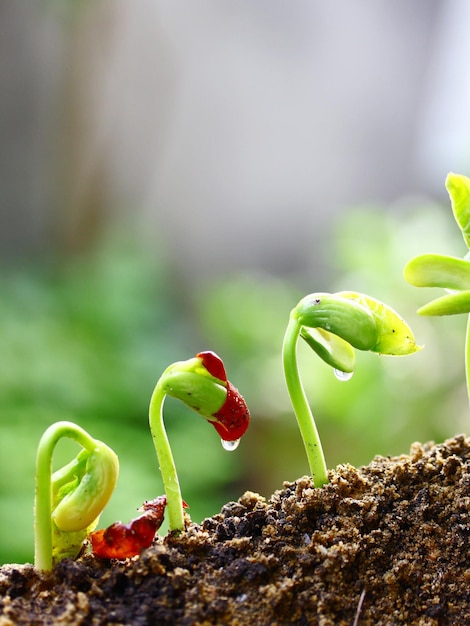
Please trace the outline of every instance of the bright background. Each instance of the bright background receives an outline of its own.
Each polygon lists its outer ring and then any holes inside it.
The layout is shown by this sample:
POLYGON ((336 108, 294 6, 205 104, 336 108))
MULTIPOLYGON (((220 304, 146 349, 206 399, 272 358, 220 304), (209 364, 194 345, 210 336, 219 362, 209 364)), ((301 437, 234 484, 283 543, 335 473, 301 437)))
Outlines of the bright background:
MULTIPOLYGON (((230 377, 252 408, 252 425, 236 452, 224 452, 213 429, 178 403, 168 401, 165 416, 185 499, 195 522, 218 511, 223 503, 250 489, 266 496, 309 470, 283 381, 279 350, 290 310, 306 292, 354 289, 386 301, 407 319, 425 350, 406 359, 360 354, 354 379, 343 384, 303 346, 299 350, 304 381, 316 417, 330 468, 339 463, 367 464, 375 454, 406 454, 412 441, 440 440, 468 429, 468 410, 463 369, 464 319, 419 319, 414 312, 431 295, 406 285, 401 271, 408 258, 426 250, 463 256, 466 250, 453 222, 443 183, 448 170, 469 174, 470 82, 468 29, 470 5, 463 1, 356 0, 328 3, 312 0, 171 1, 153 0, 77 2, 4 0, 0 6, 0 501, 0 562, 31 561, 35 448, 44 429, 59 418, 75 421, 114 448, 121 461, 120 482, 101 524, 133 518, 142 501, 160 495, 162 487, 147 421, 148 403, 156 380, 167 365, 209 348, 223 356, 230 377)), ((57 452, 57 465, 70 459, 76 447, 64 445, 57 452)))

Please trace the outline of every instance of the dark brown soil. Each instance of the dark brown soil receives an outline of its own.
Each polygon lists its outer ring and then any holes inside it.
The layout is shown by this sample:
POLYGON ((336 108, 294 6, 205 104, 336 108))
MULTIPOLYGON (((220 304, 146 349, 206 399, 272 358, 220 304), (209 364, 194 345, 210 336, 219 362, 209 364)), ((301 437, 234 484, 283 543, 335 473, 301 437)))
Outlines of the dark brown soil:
POLYGON ((459 436, 441 445, 413 445, 409 456, 390 458, 377 457, 369 466, 359 469, 345 464, 330 473, 331 484, 318 491, 307 476, 285 486, 268 501, 249 491, 200 525, 192 524, 182 536, 160 538, 138 558, 121 562, 100 561, 88 555, 75 562, 65 560, 50 574, 39 574, 30 566, 4 566, 0 571, 0 626, 52 624, 115 625, 281 625, 293 624, 348 625, 470 625, 470 438, 459 436))

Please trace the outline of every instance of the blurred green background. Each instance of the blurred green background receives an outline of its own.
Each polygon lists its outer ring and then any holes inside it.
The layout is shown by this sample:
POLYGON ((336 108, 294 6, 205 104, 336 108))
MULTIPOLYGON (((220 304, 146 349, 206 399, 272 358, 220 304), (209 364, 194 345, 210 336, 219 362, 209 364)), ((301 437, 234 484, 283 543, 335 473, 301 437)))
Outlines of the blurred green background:
MULTIPOLYGON (((148 253, 125 232, 109 233, 85 254, 53 262, 4 269, 0 285, 0 421, 2 453, 0 457, 0 558, 2 562, 31 561, 35 448, 44 428, 61 418, 75 421, 114 448, 120 458, 121 472, 118 487, 100 525, 133 518, 141 502, 163 492, 147 421, 148 402, 158 376, 169 363, 193 356, 198 350, 213 349, 223 357, 231 380, 244 395, 253 413, 250 429, 235 452, 225 453, 213 428, 176 401, 166 400, 165 419, 179 472, 183 494, 195 522, 218 511, 223 503, 250 489, 268 496, 286 480, 293 480, 309 470, 284 384, 280 356, 282 338, 290 310, 306 292, 345 289, 364 291, 396 308, 408 320, 424 350, 410 357, 383 357, 359 353, 357 370, 352 380, 340 383, 306 346, 299 345, 302 375, 320 431, 329 468, 339 463, 367 464, 375 454, 406 454, 412 441, 441 440, 467 428, 468 416, 463 370, 464 318, 420 319, 414 312, 427 298, 425 293, 404 283, 402 267, 411 256, 426 250, 455 253, 463 248, 448 208, 429 205, 404 207, 398 215, 375 209, 352 209, 333 229, 322 264, 325 270, 319 277, 314 272, 284 280, 260 273, 240 274, 209 282, 191 295, 181 289, 162 256, 148 253)), ((77 450, 72 443, 57 448, 56 465, 64 464, 77 450)))
MULTIPOLYGON (((35 451, 42 432, 55 420, 73 420, 115 449, 122 465, 118 488, 100 524, 130 520, 142 502, 163 492, 147 419, 148 405, 155 383, 167 364, 213 349, 224 359, 231 382, 244 394, 252 413, 251 427, 236 452, 224 452, 214 429, 175 401, 166 401, 165 420, 190 514, 198 522, 250 488, 266 496, 309 469, 283 380, 280 349, 290 310, 305 293, 346 289, 366 292, 400 311, 426 349, 406 359, 359 354, 357 371, 350 382, 341 382, 303 345, 298 346, 302 375, 323 442, 328 465, 368 463, 375 454, 403 454, 414 440, 440 440, 469 428, 463 364, 464 319, 419 319, 415 312, 430 296, 404 283, 401 270, 410 257, 422 252, 465 253, 446 198, 444 182, 448 170, 466 174, 468 167, 470 80, 468 24, 470 5, 462 0, 452 2, 351 0, 340 7, 318 0, 168 2, 164 0, 100 0, 78 2, 2 0, 0 8, 0 562, 32 560, 35 451)), ((57 467, 77 453, 71 442, 56 450, 57 467)))

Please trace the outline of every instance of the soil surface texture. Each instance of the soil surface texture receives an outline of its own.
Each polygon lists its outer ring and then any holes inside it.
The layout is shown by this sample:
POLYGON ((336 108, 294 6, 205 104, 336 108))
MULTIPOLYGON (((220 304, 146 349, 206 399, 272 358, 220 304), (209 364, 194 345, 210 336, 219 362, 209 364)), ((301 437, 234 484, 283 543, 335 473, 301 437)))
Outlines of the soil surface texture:
POLYGON ((267 501, 251 491, 223 507, 220 513, 198 524, 192 524, 178 537, 157 537, 153 545, 139 556, 125 561, 100 560, 88 555, 76 561, 64 560, 49 574, 36 572, 31 565, 4 565, 0 571, 0 626, 53 624, 102 625, 251 625, 259 626, 304 625, 470 625, 470 438, 458 436, 442 444, 413 444, 410 454, 392 458, 376 457, 369 466, 358 469, 344 464, 330 472, 330 485, 315 490, 309 476, 287 484, 267 501))

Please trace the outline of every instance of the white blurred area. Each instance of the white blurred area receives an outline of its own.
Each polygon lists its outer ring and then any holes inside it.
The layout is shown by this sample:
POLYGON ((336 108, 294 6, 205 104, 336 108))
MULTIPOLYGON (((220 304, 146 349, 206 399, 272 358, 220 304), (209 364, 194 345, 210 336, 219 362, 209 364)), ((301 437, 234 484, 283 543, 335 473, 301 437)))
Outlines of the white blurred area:
POLYGON ((359 204, 386 203, 410 194, 426 194, 444 198, 444 178, 449 169, 468 174, 470 123, 469 4, 462 0, 354 0, 330 2, 311 0, 164 1, 160 0, 34 1, 3 0, 0 6, 0 257, 11 258, 83 249, 114 220, 123 219, 151 245, 164 245, 177 271, 191 280, 237 270, 258 269, 283 276, 298 271, 312 261, 314 246, 324 249, 329 225, 342 209, 359 204))

